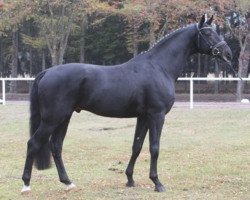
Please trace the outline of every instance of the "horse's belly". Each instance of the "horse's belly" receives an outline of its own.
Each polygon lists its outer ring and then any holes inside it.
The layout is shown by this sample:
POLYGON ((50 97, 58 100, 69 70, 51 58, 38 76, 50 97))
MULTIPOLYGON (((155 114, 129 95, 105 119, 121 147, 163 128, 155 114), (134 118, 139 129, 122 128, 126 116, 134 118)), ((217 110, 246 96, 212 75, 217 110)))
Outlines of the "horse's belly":
POLYGON ((81 109, 89 111, 98 115, 110 117, 125 118, 136 117, 143 114, 144 110, 142 104, 138 104, 137 102, 132 101, 128 98, 118 98, 114 96, 110 96, 109 98, 103 96, 102 98, 95 98, 90 101, 82 102, 81 109))
POLYGON ((123 118, 129 118, 138 117, 139 115, 138 113, 134 112, 121 112, 113 111, 115 112, 107 111, 109 112, 94 110, 87 110, 95 114, 102 116, 108 117, 123 118))
POLYGON ((135 109, 131 109, 122 108, 111 106, 104 107, 96 106, 87 106, 89 107, 84 107, 83 109, 91 112, 101 116, 111 117, 122 118, 130 118, 139 116, 141 114, 135 109))

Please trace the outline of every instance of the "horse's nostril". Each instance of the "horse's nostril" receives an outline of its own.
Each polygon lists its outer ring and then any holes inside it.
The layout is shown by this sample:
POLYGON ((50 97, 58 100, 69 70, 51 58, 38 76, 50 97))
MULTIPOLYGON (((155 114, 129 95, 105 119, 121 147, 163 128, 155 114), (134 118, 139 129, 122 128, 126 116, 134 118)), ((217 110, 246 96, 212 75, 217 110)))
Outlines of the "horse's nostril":
POLYGON ((227 58, 227 59, 231 60, 232 58, 231 54, 229 53, 228 52, 226 56, 227 58))

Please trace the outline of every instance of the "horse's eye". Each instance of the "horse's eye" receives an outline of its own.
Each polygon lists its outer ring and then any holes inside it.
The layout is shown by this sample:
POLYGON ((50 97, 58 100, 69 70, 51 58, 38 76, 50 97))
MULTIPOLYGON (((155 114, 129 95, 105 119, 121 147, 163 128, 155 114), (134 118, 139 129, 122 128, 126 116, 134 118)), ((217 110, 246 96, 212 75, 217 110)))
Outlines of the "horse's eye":
POLYGON ((209 30, 205 30, 204 33, 206 36, 211 36, 212 32, 209 30))

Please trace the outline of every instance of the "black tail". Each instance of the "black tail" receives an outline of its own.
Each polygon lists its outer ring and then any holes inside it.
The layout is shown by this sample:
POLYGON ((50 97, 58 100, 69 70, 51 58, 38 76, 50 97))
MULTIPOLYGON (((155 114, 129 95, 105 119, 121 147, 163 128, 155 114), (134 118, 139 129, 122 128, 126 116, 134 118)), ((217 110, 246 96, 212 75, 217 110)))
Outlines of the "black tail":
MULTIPOLYGON (((38 84, 46 72, 47 71, 43 71, 37 76, 32 87, 30 97, 30 137, 32 137, 35 133, 39 126, 41 118, 39 107, 38 90, 38 84)), ((35 165, 37 169, 41 170, 48 169, 51 165, 51 153, 49 143, 49 139, 40 149, 38 153, 35 156, 35 165)))

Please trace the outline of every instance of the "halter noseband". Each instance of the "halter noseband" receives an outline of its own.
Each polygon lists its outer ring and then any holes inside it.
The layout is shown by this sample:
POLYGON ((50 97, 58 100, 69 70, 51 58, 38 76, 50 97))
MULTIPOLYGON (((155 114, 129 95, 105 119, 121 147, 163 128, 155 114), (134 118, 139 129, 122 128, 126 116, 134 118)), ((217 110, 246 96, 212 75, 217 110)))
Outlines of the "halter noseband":
POLYGON ((207 40, 206 39, 202 33, 201 31, 207 29, 212 29, 212 27, 204 27, 199 29, 198 24, 196 26, 198 30, 198 49, 200 45, 200 37, 204 40, 211 50, 212 54, 212 55, 216 56, 220 54, 221 53, 219 49, 217 48, 224 45, 226 45, 226 42, 224 41, 218 42, 217 44, 213 45, 207 40))

